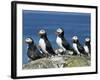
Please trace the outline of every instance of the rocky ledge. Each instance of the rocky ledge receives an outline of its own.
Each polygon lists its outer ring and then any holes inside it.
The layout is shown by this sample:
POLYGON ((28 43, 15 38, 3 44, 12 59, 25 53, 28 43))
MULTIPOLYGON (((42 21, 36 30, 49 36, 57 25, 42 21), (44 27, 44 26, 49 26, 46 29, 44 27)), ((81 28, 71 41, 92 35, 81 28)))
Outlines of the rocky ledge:
POLYGON ((56 56, 48 58, 43 58, 33 61, 32 61, 27 64, 23 64, 23 69, 39 69, 54 68, 58 68, 73 67, 79 67, 90 66, 91 64, 91 60, 89 56, 81 55, 82 56, 74 55, 64 55, 62 56, 61 54, 60 56, 56 56))

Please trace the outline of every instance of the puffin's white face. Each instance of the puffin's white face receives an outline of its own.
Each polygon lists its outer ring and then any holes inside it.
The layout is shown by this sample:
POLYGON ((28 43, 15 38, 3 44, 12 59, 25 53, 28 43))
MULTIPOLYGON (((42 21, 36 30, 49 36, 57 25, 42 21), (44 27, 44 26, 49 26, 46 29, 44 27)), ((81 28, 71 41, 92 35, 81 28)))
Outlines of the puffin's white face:
POLYGON ((39 34, 45 34, 47 32, 45 30, 41 29, 39 32, 39 34))
POLYGON ((72 39, 76 41, 77 39, 78 41, 78 37, 77 36, 73 36, 73 38, 72 39))
POLYGON ((88 42, 91 40, 88 38, 86 38, 85 41, 88 42))
POLYGON ((25 42, 28 43, 32 43, 32 39, 30 38, 26 38, 25 42))
POLYGON ((60 34, 64 31, 60 28, 58 28, 57 31, 57 33, 61 33, 60 34))

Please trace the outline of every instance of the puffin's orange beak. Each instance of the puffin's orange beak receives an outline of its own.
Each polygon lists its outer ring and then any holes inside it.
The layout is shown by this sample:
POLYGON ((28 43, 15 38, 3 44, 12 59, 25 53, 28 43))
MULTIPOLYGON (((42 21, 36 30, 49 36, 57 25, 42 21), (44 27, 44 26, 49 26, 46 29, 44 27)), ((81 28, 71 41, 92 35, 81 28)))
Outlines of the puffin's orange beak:
POLYGON ((55 32, 56 35, 59 35, 59 32, 55 32))
POLYGON ((41 34, 42 33, 38 33, 39 37, 41 34))

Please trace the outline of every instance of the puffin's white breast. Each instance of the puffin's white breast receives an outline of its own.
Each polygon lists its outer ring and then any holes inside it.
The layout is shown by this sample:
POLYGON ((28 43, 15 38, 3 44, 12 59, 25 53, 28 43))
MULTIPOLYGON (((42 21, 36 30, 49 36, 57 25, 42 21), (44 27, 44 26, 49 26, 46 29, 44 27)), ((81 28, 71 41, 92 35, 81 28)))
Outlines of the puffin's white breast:
POLYGON ((88 53, 89 53, 89 51, 88 46, 84 45, 85 52, 88 53))
POLYGON ((78 51, 77 44, 75 43, 73 43, 73 47, 78 54, 80 54, 79 49, 78 51))
POLYGON ((39 45, 44 52, 47 53, 46 48, 46 44, 44 40, 45 39, 40 39, 39 41, 39 45))
POLYGON ((63 47, 61 38, 57 37, 56 42, 60 48, 61 48, 65 51, 67 50, 63 47))

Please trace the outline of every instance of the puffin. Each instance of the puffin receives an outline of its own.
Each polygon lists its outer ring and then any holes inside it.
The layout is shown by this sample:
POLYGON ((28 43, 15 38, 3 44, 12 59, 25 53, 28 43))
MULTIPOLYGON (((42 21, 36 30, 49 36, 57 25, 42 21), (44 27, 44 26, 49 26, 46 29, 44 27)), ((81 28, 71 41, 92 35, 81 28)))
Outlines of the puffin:
POLYGON ((72 38, 73 46, 74 50, 76 51, 78 55, 85 54, 85 51, 83 47, 79 41, 78 37, 77 36, 73 36, 72 38))
POLYGON ((68 43, 64 36, 64 30, 62 28, 58 28, 56 31, 57 39, 56 37, 56 42, 59 47, 63 50, 64 54, 66 54, 64 53, 68 50, 72 52, 73 55, 74 53, 74 51, 70 44, 68 43))
POLYGON ((40 40, 39 41, 39 45, 40 49, 44 52, 46 57, 55 56, 56 54, 54 51, 50 42, 48 39, 47 34, 45 29, 41 29, 40 31, 39 29, 38 35, 39 33, 40 40))
POLYGON ((91 49, 90 38, 86 37, 88 38, 85 38, 84 48, 85 52, 89 55, 91 53, 91 49))
POLYGON ((25 41, 27 45, 28 49, 27 47, 27 54, 29 61, 37 60, 38 59, 43 58, 43 56, 42 51, 41 53, 35 44, 32 38, 30 37, 29 37, 25 39, 25 41))

